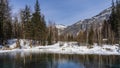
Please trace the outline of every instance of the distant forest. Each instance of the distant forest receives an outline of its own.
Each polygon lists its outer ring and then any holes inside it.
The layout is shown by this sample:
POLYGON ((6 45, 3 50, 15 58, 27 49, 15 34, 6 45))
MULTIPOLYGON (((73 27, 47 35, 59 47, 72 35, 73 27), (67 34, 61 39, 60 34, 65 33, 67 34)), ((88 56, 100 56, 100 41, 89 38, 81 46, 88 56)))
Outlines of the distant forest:
POLYGON ((103 25, 97 28, 93 28, 94 24, 91 25, 90 28, 85 29, 87 30, 82 30, 75 36, 71 34, 60 34, 59 36, 58 29, 56 27, 55 23, 51 21, 48 22, 48 24, 46 24, 45 16, 41 13, 40 8, 39 1, 37 0, 34 6, 34 12, 31 12, 31 8, 27 5, 22 9, 21 9, 19 14, 20 16, 19 18, 18 15, 17 15, 13 17, 11 16, 12 14, 11 10, 12 10, 10 5, 9 4, 9 0, 0 0, 0 45, 1 45, 5 46, 7 44, 7 40, 10 39, 18 39, 18 43, 20 39, 32 40, 31 45, 32 45, 34 41, 34 44, 45 45, 50 45, 55 43, 59 41, 67 42, 72 41, 76 41, 80 44, 93 45, 94 43, 98 43, 99 45, 106 44, 120 44, 120 0, 112 1, 112 9, 111 14, 108 20, 105 20, 104 23, 101 24, 103 25))

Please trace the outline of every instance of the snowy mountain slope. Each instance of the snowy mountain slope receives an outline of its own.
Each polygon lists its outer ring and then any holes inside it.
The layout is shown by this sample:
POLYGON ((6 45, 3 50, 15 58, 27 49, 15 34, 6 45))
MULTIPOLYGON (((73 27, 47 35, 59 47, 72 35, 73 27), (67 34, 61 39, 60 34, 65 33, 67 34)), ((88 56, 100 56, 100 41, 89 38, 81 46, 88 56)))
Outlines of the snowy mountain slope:
POLYGON ((55 28, 62 30, 63 30, 67 27, 65 25, 59 24, 55 26, 57 27, 55 28))
POLYGON ((60 35, 62 31, 64 31, 65 28, 67 28, 67 26, 60 24, 59 24, 57 25, 56 26, 57 30, 58 28, 58 34, 60 35))
POLYGON ((105 20, 109 19, 109 17, 111 13, 111 8, 107 8, 109 9, 106 9, 97 15, 88 19, 82 20, 81 20, 70 26, 69 26, 63 30, 65 31, 62 32, 62 34, 66 34, 67 33, 75 35, 81 30, 85 30, 85 29, 90 27, 90 25, 94 24, 95 27, 98 27, 98 25, 101 25, 104 21, 105 20))

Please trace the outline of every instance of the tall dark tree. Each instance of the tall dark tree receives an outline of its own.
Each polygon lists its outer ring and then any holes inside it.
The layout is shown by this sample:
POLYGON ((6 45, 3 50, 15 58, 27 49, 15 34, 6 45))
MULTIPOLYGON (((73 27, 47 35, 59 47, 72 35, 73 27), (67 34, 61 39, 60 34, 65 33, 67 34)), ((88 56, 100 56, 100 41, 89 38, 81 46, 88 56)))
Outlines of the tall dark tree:
POLYGON ((47 37, 48 45, 54 44, 53 43, 53 36, 52 27, 50 25, 48 28, 48 33, 47 37))
POLYGON ((88 44, 93 45, 94 41, 93 42, 94 37, 94 33, 93 26, 91 26, 88 36, 88 44))
POLYGON ((112 0, 112 12, 110 16, 109 20, 108 20, 111 26, 111 28, 115 34, 115 37, 116 43, 120 43, 120 0, 116 0, 116 4, 114 1, 115 0, 112 0))
POLYGON ((4 10, 3 12, 4 5, 3 0, 0 0, 0 44, 3 44, 3 37, 4 39, 3 34, 3 29, 4 17, 4 10))
POLYGON ((0 35, 0 43, 4 45, 6 44, 4 43, 8 40, 6 39, 10 39, 12 35, 12 30, 11 17, 11 11, 10 13, 11 10, 9 5, 9 1, 7 0, 0 0, 0 32, 1 30, 0 35))
POLYGON ((42 17, 41 20, 41 31, 42 29, 41 36, 41 42, 44 46, 45 44, 46 39, 47 41, 47 30, 46 23, 44 15, 40 16, 42 17))
POLYGON ((21 10, 21 20, 23 32, 22 31, 23 37, 21 37, 25 39, 31 36, 28 34, 30 34, 30 30, 31 18, 30 8, 29 8, 26 4, 25 9, 21 10))
POLYGON ((34 33, 33 31, 34 35, 34 39, 37 40, 41 41, 40 37, 41 39, 41 16, 39 4, 38 0, 36 0, 35 8, 35 12, 33 14, 32 21, 34 28, 33 27, 34 31, 33 29, 34 33))
POLYGON ((31 30, 32 28, 31 25, 32 27, 31 22, 31 16, 30 7, 28 7, 27 4, 24 10, 25 23, 24 24, 25 33, 25 37, 28 39, 31 39, 31 35, 32 31, 31 30))
POLYGON ((119 45, 120 43, 120 0, 116 0, 116 16, 117 28, 117 36, 118 34, 117 38, 119 45))
POLYGON ((21 35, 22 30, 21 27, 21 23, 19 23, 18 18, 19 17, 15 16, 13 22, 13 36, 12 34, 13 38, 18 38, 16 39, 22 38, 22 33, 21 35))
POLYGON ((33 13, 32 20, 32 24, 34 27, 33 26, 33 31, 34 35, 33 33, 34 39, 35 40, 36 40, 40 42, 40 44, 43 44, 43 41, 45 41, 43 37, 45 36, 46 28, 45 20, 44 19, 44 15, 43 17, 40 11, 40 8, 38 0, 36 0, 35 8, 35 12, 33 13))

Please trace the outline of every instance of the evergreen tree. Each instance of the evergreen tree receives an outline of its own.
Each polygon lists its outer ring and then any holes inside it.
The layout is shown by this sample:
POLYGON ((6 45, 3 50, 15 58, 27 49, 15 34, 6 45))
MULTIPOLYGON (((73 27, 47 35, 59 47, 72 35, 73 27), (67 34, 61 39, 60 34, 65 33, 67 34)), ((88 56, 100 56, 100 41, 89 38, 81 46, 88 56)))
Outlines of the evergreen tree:
POLYGON ((21 10, 21 20, 23 32, 22 32, 24 40, 25 38, 26 40, 29 36, 30 38, 30 33, 31 29, 30 31, 31 27, 30 29, 31 20, 31 16, 30 9, 26 4, 25 9, 21 10))
POLYGON ((120 42, 120 0, 116 0, 116 1, 115 5, 113 0, 112 1, 112 12, 110 16, 109 20, 108 20, 111 26, 111 28, 115 34, 115 38, 117 44, 118 43, 120 42))
POLYGON ((4 17, 4 13, 3 9, 5 5, 4 4, 3 0, 0 0, 0 44, 3 44, 3 37, 4 39, 3 29, 4 17))
POLYGON ((40 13, 41 15, 40 10, 38 0, 36 0, 35 11, 33 14, 32 21, 34 28, 33 27, 34 31, 33 29, 34 33, 33 31, 34 35, 34 39, 40 41, 41 41, 41 17, 40 13))
POLYGON ((26 5, 25 9, 24 10, 25 23, 24 24, 25 36, 27 39, 31 39, 31 31, 32 33, 31 29, 32 29, 31 25, 32 27, 31 22, 31 17, 30 8, 26 5))
POLYGON ((41 41, 42 45, 45 45, 47 38, 47 31, 46 22, 44 16, 44 14, 41 19, 41 32, 42 30, 41 35, 41 41))
POLYGON ((12 26, 11 19, 11 15, 10 11, 11 11, 8 0, 0 0, 0 32, 1 30, 0 35, 0 43, 4 45, 5 45, 5 44, 8 38, 9 39, 10 39, 12 35, 12 26))
POLYGON ((93 42, 94 36, 94 31, 92 26, 91 26, 88 36, 88 44, 93 45, 94 41, 93 42))
POLYGON ((78 35, 77 36, 77 41, 80 45, 81 44, 85 43, 85 38, 86 40, 85 36, 84 31, 80 31, 78 35))
POLYGON ((119 45, 120 43, 120 0, 117 0, 116 3, 117 4, 116 7, 116 16, 117 28, 117 38, 119 45))
POLYGON ((14 17, 13 28, 13 38, 18 38, 16 39, 22 38, 21 35, 22 37, 21 32, 22 32, 21 27, 21 23, 18 22, 18 17, 16 16, 14 17))
POLYGON ((48 38, 47 36, 48 45, 51 45, 53 42, 53 36, 52 27, 50 27, 52 26, 48 27, 48 38))
POLYGON ((44 44, 43 43, 45 40, 46 26, 44 18, 45 17, 41 15, 40 8, 38 0, 36 0, 35 9, 35 11, 32 16, 32 24, 34 27, 33 26, 33 31, 31 31, 35 34, 33 34, 34 38, 34 40, 36 40, 40 42, 40 44, 44 44))

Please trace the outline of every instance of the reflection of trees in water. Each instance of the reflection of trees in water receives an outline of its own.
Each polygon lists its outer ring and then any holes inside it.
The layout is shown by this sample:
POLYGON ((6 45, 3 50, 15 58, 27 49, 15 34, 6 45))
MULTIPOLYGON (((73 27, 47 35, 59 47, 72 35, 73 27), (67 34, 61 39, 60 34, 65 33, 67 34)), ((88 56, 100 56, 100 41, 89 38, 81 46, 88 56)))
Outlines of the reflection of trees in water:
POLYGON ((120 56, 116 56, 112 55, 110 56, 94 55, 72 55, 56 54, 38 54, 32 53, 28 55, 21 56, 21 53, 16 54, 15 56, 7 55, 3 56, 5 57, 1 56, 0 57, 0 67, 3 68, 7 68, 7 67, 4 66, 8 66, 8 68, 53 68, 58 68, 58 67, 60 63, 69 62, 75 63, 77 65, 83 65, 84 67, 85 68, 120 68, 120 58, 119 60, 120 56))
MULTIPOLYGON (((97 56, 93 55, 88 55, 90 56, 86 56, 82 59, 85 60, 84 63, 85 67, 88 68, 118 68, 118 66, 120 63, 120 59, 117 58, 120 58, 119 56, 115 56, 111 55, 112 56, 107 56, 95 55, 97 56), (86 58, 87 58, 87 59, 86 60, 86 58), (116 65, 117 65, 117 66, 116 67, 116 65)), ((119 67, 120 67, 120 66, 119 65, 119 67)))

